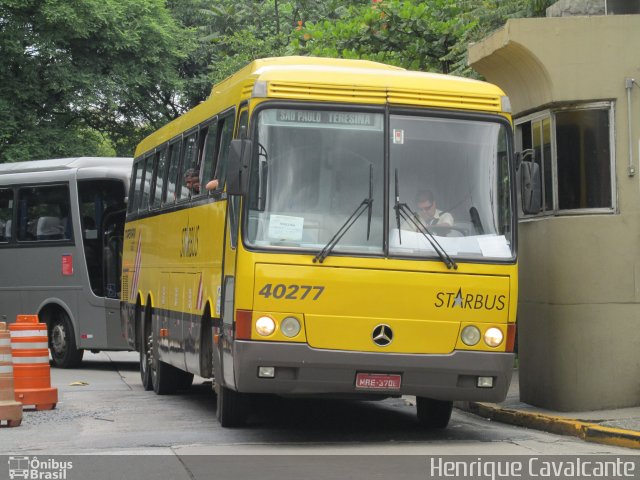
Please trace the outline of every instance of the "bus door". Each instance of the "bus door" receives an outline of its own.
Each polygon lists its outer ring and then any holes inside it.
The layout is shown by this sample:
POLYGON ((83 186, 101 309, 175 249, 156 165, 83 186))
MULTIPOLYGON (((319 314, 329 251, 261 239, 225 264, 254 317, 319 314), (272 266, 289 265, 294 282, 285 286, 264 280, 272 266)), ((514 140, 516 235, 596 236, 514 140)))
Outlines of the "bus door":
MULTIPOLYGON (((102 223, 102 264, 103 290, 105 297, 107 325, 119 325, 122 266, 121 268, 124 234, 124 228, 126 209, 118 209, 110 212, 105 210, 102 223)), ((122 342, 122 336, 120 328, 107 328, 108 345, 116 345, 122 342)))
POLYGON ((88 303, 94 307, 104 308, 104 318, 96 318, 96 314, 90 314, 88 310, 81 313, 86 321, 83 331, 87 332, 87 338, 81 337, 81 343, 89 349, 94 344, 107 344, 116 348, 126 348, 126 343, 122 335, 120 317, 119 287, 120 283, 120 265, 124 227, 124 211, 125 185, 121 180, 111 179, 79 179, 78 184, 79 214, 81 230, 82 246, 89 286, 85 294, 88 303))
MULTIPOLYGON (((240 196, 228 196, 224 263, 223 267, 222 304, 222 332, 220 344, 222 348, 217 351, 221 354, 220 362, 225 386, 235 387, 234 364, 234 311, 234 294, 236 286, 235 280, 237 247, 239 230, 240 196)), ((236 136, 245 135, 248 127, 248 109, 246 105, 240 109, 236 131, 236 136)))

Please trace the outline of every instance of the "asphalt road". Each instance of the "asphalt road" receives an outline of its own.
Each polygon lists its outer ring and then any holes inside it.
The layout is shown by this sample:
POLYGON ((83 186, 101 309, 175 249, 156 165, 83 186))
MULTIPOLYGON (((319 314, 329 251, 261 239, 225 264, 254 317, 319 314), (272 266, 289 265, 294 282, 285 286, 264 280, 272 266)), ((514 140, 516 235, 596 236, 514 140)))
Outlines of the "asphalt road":
MULTIPOLYGON (((64 480, 83 478, 215 479, 224 478, 279 478, 389 478, 402 471, 401 478, 426 478, 427 456, 460 455, 480 456, 543 455, 629 455, 635 451, 589 443, 573 438, 499 424, 455 410, 449 428, 430 432, 419 426, 410 397, 376 402, 313 400, 296 400, 265 397, 256 402, 248 427, 238 429, 222 429, 215 419, 215 397, 209 384, 198 378, 189 392, 170 396, 158 396, 141 388, 136 353, 88 353, 82 367, 75 370, 52 369, 52 384, 59 389, 59 403, 54 411, 25 411, 22 427, 0 429, 0 455, 61 459, 74 454, 75 467, 64 480)), ((6 472, 0 463, 0 480, 6 472)))

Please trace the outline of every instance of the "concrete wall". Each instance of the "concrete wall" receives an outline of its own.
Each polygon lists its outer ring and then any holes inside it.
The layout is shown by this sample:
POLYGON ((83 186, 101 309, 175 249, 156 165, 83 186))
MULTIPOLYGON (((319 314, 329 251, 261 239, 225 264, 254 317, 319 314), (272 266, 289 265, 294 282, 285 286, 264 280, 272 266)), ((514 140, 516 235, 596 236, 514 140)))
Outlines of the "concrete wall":
MULTIPOLYGON (((515 116, 570 102, 609 100, 615 101, 614 146, 617 210, 612 214, 559 216, 522 221, 519 227, 520 294, 518 319, 519 331, 521 400, 534 405, 566 411, 575 411, 640 405, 640 176, 628 176, 628 129, 625 78, 635 78, 640 84, 640 15, 573 17, 510 20, 505 27, 479 43, 469 47, 469 63, 489 81, 501 86, 511 98, 515 116)), ((640 88, 634 86, 632 104, 633 150, 635 168, 638 172, 638 142, 640 138, 640 88)))

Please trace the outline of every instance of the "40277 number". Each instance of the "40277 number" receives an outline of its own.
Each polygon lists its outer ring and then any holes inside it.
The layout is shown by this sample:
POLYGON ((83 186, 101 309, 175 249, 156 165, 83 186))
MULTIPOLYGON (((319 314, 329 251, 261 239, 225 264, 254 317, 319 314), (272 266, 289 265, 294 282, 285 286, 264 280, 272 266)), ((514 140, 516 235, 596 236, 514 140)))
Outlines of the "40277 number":
POLYGON ((308 297, 315 301, 321 296, 325 288, 324 286, 302 285, 296 285, 274 284, 268 283, 263 286, 258 293, 260 295, 266 298, 272 297, 276 299, 303 300, 308 297))

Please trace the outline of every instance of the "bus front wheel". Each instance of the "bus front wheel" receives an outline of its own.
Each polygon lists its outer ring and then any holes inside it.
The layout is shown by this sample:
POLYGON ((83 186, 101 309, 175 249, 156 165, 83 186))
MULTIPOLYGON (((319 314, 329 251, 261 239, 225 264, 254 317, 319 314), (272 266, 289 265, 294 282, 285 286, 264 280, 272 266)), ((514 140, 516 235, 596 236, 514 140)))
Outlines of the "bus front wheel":
POLYGON ((240 393, 220 385, 217 394, 217 408, 216 415, 221 427, 230 428, 243 426, 246 422, 249 408, 248 404, 249 398, 247 394, 240 393))
POLYGON ((82 361, 84 350, 78 349, 76 345, 75 334, 70 320, 66 314, 60 313, 52 321, 50 325, 49 338, 49 346, 54 366, 61 368, 73 368, 78 366, 82 361))
POLYGON ((446 428, 449 422, 451 416, 453 405, 452 401, 437 400, 424 397, 417 397, 416 400, 418 421, 424 426, 428 428, 446 428))

